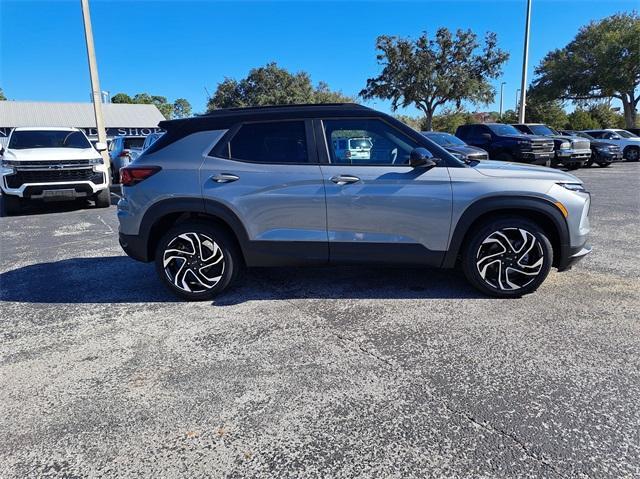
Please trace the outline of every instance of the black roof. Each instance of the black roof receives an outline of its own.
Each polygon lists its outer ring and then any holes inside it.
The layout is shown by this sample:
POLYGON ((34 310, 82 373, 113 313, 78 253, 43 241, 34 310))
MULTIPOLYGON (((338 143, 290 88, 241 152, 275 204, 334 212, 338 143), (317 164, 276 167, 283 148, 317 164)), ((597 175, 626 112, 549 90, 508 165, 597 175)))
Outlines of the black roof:
POLYGON ((187 129, 196 131, 200 129, 227 128, 239 121, 245 120, 249 117, 252 119, 264 121, 292 118, 313 118, 330 114, 337 117, 346 116, 367 116, 373 113, 383 115, 363 105, 352 103, 319 103, 317 104, 302 104, 248 107, 236 108, 227 108, 214 110, 203 115, 185 119, 171 120, 160 122, 159 126, 165 130, 178 129, 187 129))

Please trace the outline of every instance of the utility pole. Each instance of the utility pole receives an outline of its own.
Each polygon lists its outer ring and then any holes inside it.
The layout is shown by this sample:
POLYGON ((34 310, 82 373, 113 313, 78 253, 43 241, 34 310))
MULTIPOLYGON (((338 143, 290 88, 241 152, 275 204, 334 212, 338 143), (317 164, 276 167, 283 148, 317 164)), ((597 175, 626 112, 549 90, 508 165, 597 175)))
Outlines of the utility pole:
MULTIPOLYGON (((98 142, 106 144, 106 134, 102 106, 102 92, 100 87, 98 73, 91 22, 88 0, 81 0, 81 4, 84 26, 87 52, 92 91, 92 97, 98 138, 98 142)), ((100 151, 106 166, 110 168, 109 157, 106 151, 100 151)))
POLYGON ((532 0, 527 0, 527 8, 525 30, 524 44, 523 61, 520 100, 520 105, 518 119, 519 123, 525 123, 526 96, 527 71, 528 59, 528 52, 529 42, 530 26, 531 8, 532 0))
POLYGON ((519 111, 519 101, 520 89, 517 89, 516 92, 515 109, 517 115, 519 111))
POLYGON ((503 82, 501 83, 500 94, 500 103, 499 118, 502 119, 503 113, 503 96, 504 86, 506 83, 507 82, 503 82))

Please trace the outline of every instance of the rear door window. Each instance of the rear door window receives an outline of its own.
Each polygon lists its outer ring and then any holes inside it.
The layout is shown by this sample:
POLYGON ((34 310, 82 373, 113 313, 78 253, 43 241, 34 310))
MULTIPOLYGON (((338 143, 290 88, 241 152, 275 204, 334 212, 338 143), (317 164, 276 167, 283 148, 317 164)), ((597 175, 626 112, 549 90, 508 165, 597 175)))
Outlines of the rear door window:
POLYGON ((279 122, 251 123, 242 125, 228 143, 228 158, 250 162, 265 163, 309 163, 305 125, 304 121, 283 121, 279 122))

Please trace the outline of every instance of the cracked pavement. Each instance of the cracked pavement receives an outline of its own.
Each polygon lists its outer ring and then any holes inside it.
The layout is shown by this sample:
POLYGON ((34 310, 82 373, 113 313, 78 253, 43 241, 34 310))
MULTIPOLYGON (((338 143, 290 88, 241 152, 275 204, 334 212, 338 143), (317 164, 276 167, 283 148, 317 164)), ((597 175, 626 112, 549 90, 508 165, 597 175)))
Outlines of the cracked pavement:
POLYGON ((640 257, 637 246, 640 208, 640 163, 577 171, 592 193, 593 254, 567 273, 553 272, 537 293, 516 301, 484 298, 467 285, 460 273, 423 269, 360 267, 250 270, 242 284, 212 303, 182 303, 163 291, 152 266, 127 259, 118 246, 115 208, 100 210, 69 205, 51 205, 29 211, 24 216, 0 219, 0 405, 0 477, 297 477, 350 478, 461 477, 640 478, 640 257))

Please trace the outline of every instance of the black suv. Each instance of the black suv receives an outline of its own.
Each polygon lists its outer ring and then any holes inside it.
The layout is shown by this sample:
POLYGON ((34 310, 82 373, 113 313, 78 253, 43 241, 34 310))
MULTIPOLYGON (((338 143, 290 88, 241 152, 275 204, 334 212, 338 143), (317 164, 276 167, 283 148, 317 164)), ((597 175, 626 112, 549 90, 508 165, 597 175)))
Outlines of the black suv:
POLYGON ((456 135, 468 144, 487 150, 491 160, 512 161, 535 164, 549 165, 554 156, 554 145, 553 140, 542 136, 536 136, 523 134, 511 125, 496 123, 487 123, 485 124, 474 124, 462 125, 457 128, 456 135))

